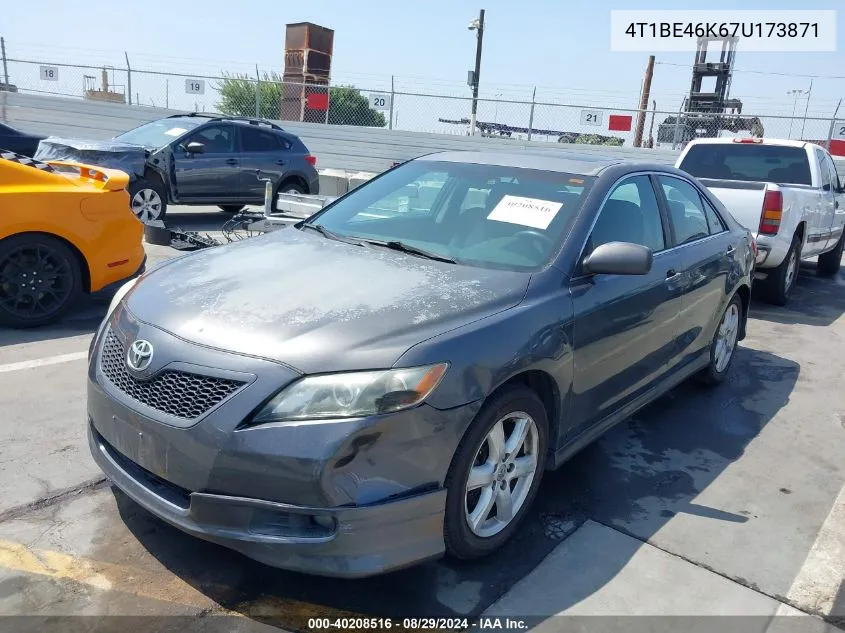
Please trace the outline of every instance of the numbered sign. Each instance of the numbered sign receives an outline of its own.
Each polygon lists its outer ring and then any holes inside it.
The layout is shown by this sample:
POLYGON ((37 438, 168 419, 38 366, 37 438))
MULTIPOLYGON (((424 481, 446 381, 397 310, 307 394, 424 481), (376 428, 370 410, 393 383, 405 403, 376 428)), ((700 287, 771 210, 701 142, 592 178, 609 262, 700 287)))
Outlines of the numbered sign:
POLYGON ((603 126, 603 111, 599 110, 585 110, 587 109, 581 111, 581 124, 584 125, 603 126))
POLYGON ((185 79, 185 92, 192 94, 204 94, 205 88, 205 81, 200 79, 185 79))
POLYGON ((58 80, 58 67, 54 66, 50 66, 40 65, 40 76, 41 80, 56 81, 58 80))
POLYGON ((845 139, 845 120, 839 120, 835 121, 832 136, 832 138, 841 139, 845 139))
POLYGON ((382 93, 370 93, 369 98, 369 105, 371 109, 380 110, 389 110, 391 106, 391 95, 382 93))

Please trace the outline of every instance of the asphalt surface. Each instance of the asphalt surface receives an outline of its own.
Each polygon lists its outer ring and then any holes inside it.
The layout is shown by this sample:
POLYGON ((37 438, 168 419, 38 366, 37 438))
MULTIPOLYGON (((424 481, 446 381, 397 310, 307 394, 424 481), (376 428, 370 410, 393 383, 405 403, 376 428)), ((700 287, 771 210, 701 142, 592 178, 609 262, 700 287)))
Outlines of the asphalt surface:
MULTIPOLYGON (((713 390, 683 384, 607 434, 555 472, 546 474, 536 503, 518 536, 498 554, 473 564, 441 560, 378 578, 350 581, 310 577, 269 568, 220 547, 188 537, 154 518, 107 484, 89 456, 85 436, 85 356, 91 336, 106 310, 108 296, 87 300, 56 326, 26 331, 0 331, 0 615, 79 616, 184 616, 166 619, 142 618, 120 630, 205 630, 228 614, 225 630, 259 630, 262 623, 303 631, 312 617, 477 617, 571 538, 581 556, 576 567, 552 577, 566 589, 552 606, 560 613, 575 608, 611 585, 638 589, 641 576, 629 573, 647 547, 761 597, 845 625, 845 391, 841 388, 845 351, 845 277, 821 279, 811 263, 803 265, 793 301, 787 309, 753 303, 747 338, 740 347, 729 382, 713 390), (601 557, 596 534, 625 539, 612 557, 601 557)), ((167 223, 191 230, 214 232, 228 217, 215 209, 174 209, 167 223)), ((658 614, 673 598, 706 589, 677 583, 641 597, 658 614)), ((0 630, 36 630, 49 620, 0 618, 0 630)), ((151 264, 176 254, 170 248, 147 246, 151 264)))

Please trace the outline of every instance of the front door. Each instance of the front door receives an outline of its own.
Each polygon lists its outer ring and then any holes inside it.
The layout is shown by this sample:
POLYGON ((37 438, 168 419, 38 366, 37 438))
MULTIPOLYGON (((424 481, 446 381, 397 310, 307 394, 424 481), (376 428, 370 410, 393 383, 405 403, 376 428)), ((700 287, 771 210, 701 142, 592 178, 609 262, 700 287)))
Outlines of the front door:
POLYGON ((626 177, 617 184, 604 204, 585 248, 585 255, 601 244, 616 241, 639 243, 654 251, 653 269, 646 275, 584 275, 573 279, 571 290, 574 306, 573 340, 574 366, 573 434, 578 434, 629 404, 659 382, 678 350, 678 322, 683 291, 680 255, 671 248, 666 223, 660 211, 652 181, 648 174, 626 177))
POLYGON ((183 139, 174 150, 174 155, 177 195, 183 200, 190 201, 205 201, 214 202, 242 198, 239 163, 235 148, 234 127, 227 123, 209 125, 183 139), (183 149, 193 142, 203 144, 203 152, 189 153, 183 149))

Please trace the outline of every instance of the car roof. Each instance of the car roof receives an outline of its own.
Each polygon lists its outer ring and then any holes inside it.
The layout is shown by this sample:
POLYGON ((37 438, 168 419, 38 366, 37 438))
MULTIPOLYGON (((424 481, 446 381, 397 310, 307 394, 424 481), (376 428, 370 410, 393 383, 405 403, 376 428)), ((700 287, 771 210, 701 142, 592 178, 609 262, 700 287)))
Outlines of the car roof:
POLYGON ((668 166, 652 164, 652 161, 595 154, 591 152, 580 152, 568 150, 549 149, 549 150, 500 151, 476 151, 472 150, 439 152, 422 156, 417 160, 424 160, 467 163, 542 170, 589 176, 596 176, 606 169, 616 165, 647 165, 649 169, 658 169, 663 170, 668 166))
MULTIPOLYGON (((786 139, 766 138, 759 138, 752 144, 759 145, 767 145, 774 146, 795 147, 802 148, 807 145, 815 145, 807 141, 802 141, 786 139)), ((689 145, 710 144, 718 144, 731 145, 736 143, 736 139, 747 139, 753 137, 736 137, 734 138, 702 138, 691 141, 689 145)))

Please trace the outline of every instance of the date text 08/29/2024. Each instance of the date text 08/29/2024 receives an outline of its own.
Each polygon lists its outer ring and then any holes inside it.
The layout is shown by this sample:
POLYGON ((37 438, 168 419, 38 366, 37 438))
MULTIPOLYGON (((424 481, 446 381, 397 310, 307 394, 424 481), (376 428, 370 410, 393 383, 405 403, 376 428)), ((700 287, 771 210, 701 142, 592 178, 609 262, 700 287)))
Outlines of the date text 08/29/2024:
POLYGON ((449 630, 462 631, 471 627, 480 629, 499 630, 526 630, 529 626, 524 620, 506 617, 483 617, 475 621, 465 618, 424 618, 404 618, 400 621, 387 618, 309 618, 308 623, 308 629, 313 631, 322 630, 341 630, 358 629, 387 630, 394 628, 406 630, 449 630))

